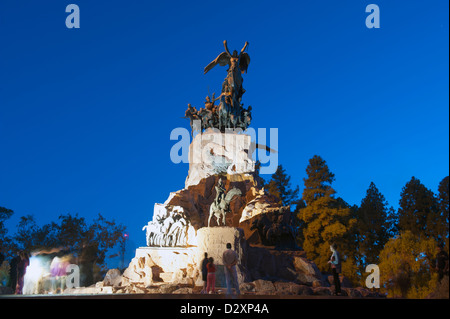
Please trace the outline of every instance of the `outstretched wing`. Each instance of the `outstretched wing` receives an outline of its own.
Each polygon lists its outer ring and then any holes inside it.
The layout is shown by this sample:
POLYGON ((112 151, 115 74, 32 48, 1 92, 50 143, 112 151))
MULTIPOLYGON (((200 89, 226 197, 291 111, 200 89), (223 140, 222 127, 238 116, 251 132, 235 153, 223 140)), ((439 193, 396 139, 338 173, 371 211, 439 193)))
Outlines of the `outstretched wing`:
POLYGON ((218 64, 221 66, 224 66, 230 63, 230 58, 227 52, 222 52, 217 58, 207 65, 204 69, 204 74, 205 74, 218 64))
POLYGON ((248 54, 246 52, 242 52, 241 55, 240 59, 239 68, 240 68, 242 73, 246 73, 250 62, 250 58, 248 54))

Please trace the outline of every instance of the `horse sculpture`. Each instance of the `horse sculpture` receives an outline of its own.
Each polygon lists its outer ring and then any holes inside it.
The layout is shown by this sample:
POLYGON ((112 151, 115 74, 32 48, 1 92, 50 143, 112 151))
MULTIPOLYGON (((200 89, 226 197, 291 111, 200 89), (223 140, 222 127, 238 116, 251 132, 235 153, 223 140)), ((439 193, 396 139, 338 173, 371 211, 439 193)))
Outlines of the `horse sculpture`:
POLYGON ((208 227, 210 227, 210 223, 212 216, 216 216, 217 224, 220 225, 220 217, 222 220, 222 224, 225 225, 225 216, 226 214, 229 210, 229 204, 233 198, 233 197, 237 195, 241 195, 243 193, 238 189, 234 187, 226 194, 226 195, 224 199, 217 204, 214 202, 211 204, 208 222, 208 227))

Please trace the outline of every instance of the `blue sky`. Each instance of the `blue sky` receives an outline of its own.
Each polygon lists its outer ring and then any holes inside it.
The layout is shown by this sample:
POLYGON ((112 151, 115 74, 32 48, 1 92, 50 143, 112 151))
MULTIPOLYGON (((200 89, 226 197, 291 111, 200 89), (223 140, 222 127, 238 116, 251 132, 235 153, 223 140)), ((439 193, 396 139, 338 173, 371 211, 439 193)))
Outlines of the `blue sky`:
POLYGON ((0 9, 0 205, 14 210, 15 214, 8 223, 11 235, 20 216, 33 213, 39 223, 47 223, 66 213, 77 213, 89 220, 100 213, 127 226, 131 241, 136 247, 146 243, 141 229, 152 217, 154 202, 163 203, 170 193, 183 188, 188 169, 188 164, 173 164, 168 154, 175 142, 168 138, 175 127, 188 127, 188 121, 182 118, 188 102, 200 108, 208 91, 219 93, 226 73, 224 68, 217 67, 203 76, 203 68, 223 50, 222 41, 227 39, 230 50, 241 49, 245 41, 249 41, 250 67, 244 78, 244 105, 253 105, 253 128, 279 128, 279 161, 302 191, 307 161, 315 154, 322 156, 336 176, 334 187, 342 198, 351 204, 359 204, 372 180, 393 207, 397 207, 402 187, 414 176, 436 193, 439 182, 449 173, 449 83, 448 1, 349 1, 173 1, 1 0, 0 9), (367 29, 365 7, 372 2, 380 7, 381 29, 367 29), (80 29, 67 29, 65 7, 73 2, 80 7, 80 29))

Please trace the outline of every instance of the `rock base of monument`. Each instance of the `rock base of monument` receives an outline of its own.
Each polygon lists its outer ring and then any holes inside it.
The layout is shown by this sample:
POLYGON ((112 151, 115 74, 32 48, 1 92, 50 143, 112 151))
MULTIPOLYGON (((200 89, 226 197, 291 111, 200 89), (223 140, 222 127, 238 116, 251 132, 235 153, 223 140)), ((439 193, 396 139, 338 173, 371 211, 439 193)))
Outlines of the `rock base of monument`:
MULTIPOLYGON (((334 290, 332 283, 328 277, 321 274, 316 265, 305 257, 304 251, 298 250, 281 250, 263 246, 250 246, 244 236, 244 232, 241 228, 231 227, 204 227, 197 231, 197 247, 141 247, 136 250, 136 254, 123 274, 117 269, 109 270, 103 281, 91 287, 66 289, 65 294, 89 294, 128 293, 153 294, 199 294, 204 283, 201 274, 201 265, 205 252, 216 261, 216 292, 223 295, 227 289, 223 270, 222 255, 226 248, 226 243, 231 243, 232 249, 237 252, 239 259, 237 270, 241 293, 253 295, 266 295, 331 296, 334 290)), ((380 295, 361 288, 350 288, 345 278, 341 278, 341 285, 343 289, 343 295, 354 298, 367 297, 379 297, 380 295)))
MULTIPOLYGON (((149 283, 160 282, 182 282, 188 284, 192 283, 194 278, 197 276, 196 269, 196 259, 195 261, 196 252, 196 248, 168 247, 141 247, 136 250, 136 254, 135 258, 138 262, 141 261, 131 273, 150 273, 145 271, 145 268, 151 267, 151 280, 149 283)), ((135 282, 145 282, 140 278, 134 276, 135 282)), ((136 260, 130 264, 132 267, 136 265, 136 260)), ((123 275, 128 275, 125 271, 123 275)))
POLYGON ((184 248, 178 247, 141 247, 136 250, 136 256, 131 261, 129 266, 123 273, 121 285, 126 285, 138 283, 147 286, 160 282, 203 286, 201 266, 205 251, 209 257, 213 257, 216 268, 216 286, 226 287, 222 257, 228 242, 239 257, 237 269, 239 283, 249 282, 262 279, 276 281, 282 280, 310 286, 324 286, 322 275, 315 264, 306 258, 303 251, 295 250, 279 250, 261 246, 257 247, 249 245, 241 228, 222 226, 224 227, 205 227, 198 230, 196 236, 197 246, 184 248))
POLYGON ((204 257, 204 252, 208 253, 208 257, 212 257, 216 266, 216 286, 225 286, 224 267, 222 261, 222 257, 223 253, 226 249, 226 244, 230 243, 239 256, 239 260, 237 269, 239 282, 244 282, 249 280, 249 274, 247 267, 248 244, 245 239, 243 229, 232 227, 205 227, 198 230, 196 236, 196 240, 199 246, 186 248, 178 247, 141 247, 136 250, 136 254, 123 274, 122 285, 134 283, 141 283, 147 286, 157 282, 192 284, 202 287, 203 283, 201 269, 201 264, 204 257))
POLYGON ((238 256, 237 272, 241 292, 245 294, 258 294, 331 295, 330 282, 295 244, 296 236, 293 215, 289 206, 281 206, 278 198, 267 193, 262 187, 252 159, 253 146, 249 135, 241 134, 220 133, 208 131, 195 137, 189 149, 190 166, 184 189, 171 193, 164 204, 155 204, 152 220, 145 226, 147 247, 137 248, 135 256, 122 274, 116 269, 109 270, 103 281, 90 288, 101 289, 101 294, 109 291, 116 293, 174 294, 179 293, 186 294, 199 293, 204 284, 201 267, 205 252, 212 257, 216 266, 216 288, 226 288, 222 257, 228 242, 238 256), (225 202, 225 206, 219 209, 216 204, 219 198, 221 203, 225 202), (221 188, 227 191, 220 198, 217 194, 221 188))

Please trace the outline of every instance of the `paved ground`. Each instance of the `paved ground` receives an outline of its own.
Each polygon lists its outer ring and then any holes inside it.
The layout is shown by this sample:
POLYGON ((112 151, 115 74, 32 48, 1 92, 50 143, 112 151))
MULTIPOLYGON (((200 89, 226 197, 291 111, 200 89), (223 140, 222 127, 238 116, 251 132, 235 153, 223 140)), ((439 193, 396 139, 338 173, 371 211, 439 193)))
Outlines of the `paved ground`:
MULTIPOLYGON (((191 300, 281 300, 285 299, 289 300, 296 299, 356 299, 345 296, 324 296, 310 295, 306 296, 296 295, 265 295, 247 294, 236 296, 237 295, 230 296, 223 294, 141 294, 131 293, 119 294, 115 293, 113 294, 66 294, 50 295, 46 294, 38 295, 0 295, 0 299, 156 299, 154 300, 163 299, 167 299, 178 300, 182 299, 191 300)), ((371 298, 362 298, 366 300, 371 298)))
POLYGON ((231 296, 226 294, 226 288, 220 287, 216 287, 216 294, 200 294, 201 287, 195 287, 192 293, 107 293, 99 293, 83 294, 79 293, 69 294, 45 294, 23 295, 0 295, 0 299, 20 300, 25 299, 32 299, 36 300, 41 299, 140 299, 169 300, 242 300, 285 300, 308 299, 381 299, 379 298, 362 297, 358 298, 347 296, 315 295, 286 295, 288 294, 270 295, 258 294, 254 292, 245 292, 239 296, 233 295, 231 296))

